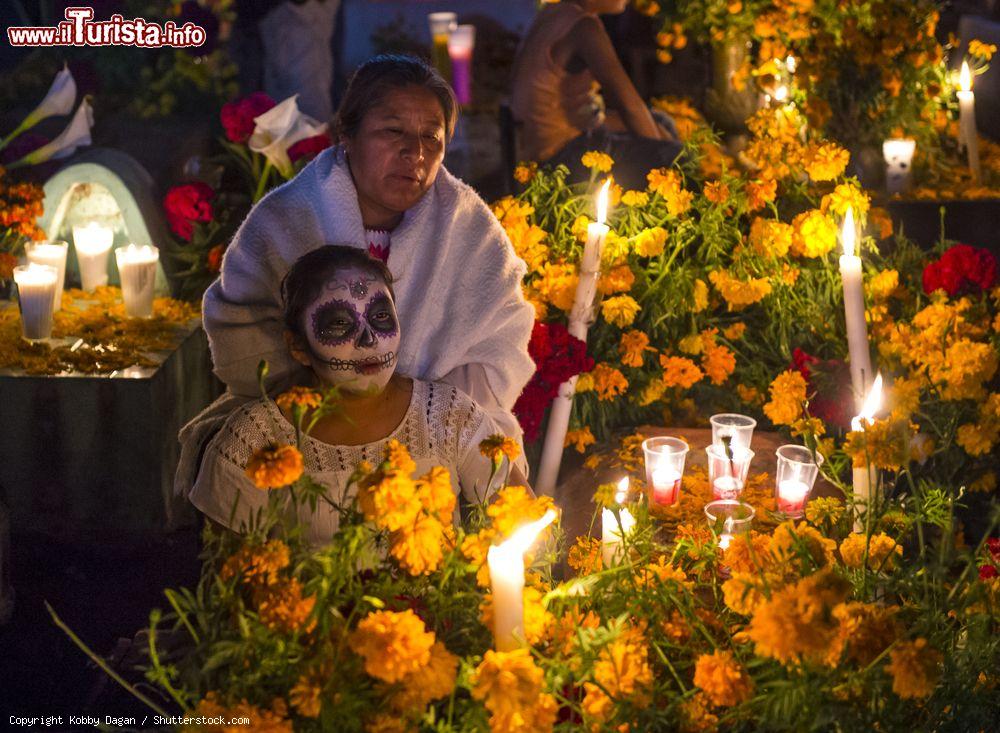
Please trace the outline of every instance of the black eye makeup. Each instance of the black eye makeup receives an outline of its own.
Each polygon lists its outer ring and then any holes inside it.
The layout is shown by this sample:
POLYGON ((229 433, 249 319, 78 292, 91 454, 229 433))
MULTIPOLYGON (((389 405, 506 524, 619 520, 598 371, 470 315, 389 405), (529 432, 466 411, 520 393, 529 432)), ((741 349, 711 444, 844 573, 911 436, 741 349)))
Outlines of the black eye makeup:
POLYGON ((359 315, 351 303, 341 300, 333 300, 322 305, 313 312, 312 319, 313 335, 318 342, 330 346, 336 346, 347 342, 352 339, 359 327, 359 315))
POLYGON ((380 337, 391 337, 397 333, 397 323, 392 302, 386 293, 378 293, 371 300, 365 310, 365 318, 375 333, 380 337))

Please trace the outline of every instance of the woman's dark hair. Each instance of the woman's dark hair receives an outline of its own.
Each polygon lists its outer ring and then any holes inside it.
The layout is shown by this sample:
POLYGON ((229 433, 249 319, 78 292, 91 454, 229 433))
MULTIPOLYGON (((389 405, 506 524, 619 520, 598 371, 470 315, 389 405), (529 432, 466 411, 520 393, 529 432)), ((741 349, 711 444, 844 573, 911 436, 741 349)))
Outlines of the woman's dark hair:
POLYGON ((360 65, 351 78, 337 113, 336 128, 339 139, 355 137, 364 117, 370 110, 381 103, 389 92, 410 86, 424 87, 433 93, 439 101, 445 119, 446 137, 450 141, 455 128, 458 107, 455 95, 449 83, 427 62, 415 56, 392 54, 379 54, 360 65))
POLYGON ((298 339, 306 341, 302 326, 302 317, 306 309, 320 294, 324 286, 335 273, 344 269, 357 268, 378 278, 385 283, 394 301, 393 283, 394 278, 386 265, 363 250, 356 247, 345 245, 326 245, 302 255, 294 264, 281 281, 281 294, 283 303, 285 327, 298 339))

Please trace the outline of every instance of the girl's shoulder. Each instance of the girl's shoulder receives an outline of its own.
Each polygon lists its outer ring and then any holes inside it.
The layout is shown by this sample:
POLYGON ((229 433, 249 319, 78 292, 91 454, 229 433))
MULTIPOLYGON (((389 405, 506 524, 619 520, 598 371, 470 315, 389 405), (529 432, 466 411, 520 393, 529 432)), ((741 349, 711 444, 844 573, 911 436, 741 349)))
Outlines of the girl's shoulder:
POLYGON ((294 435, 288 435, 289 431, 285 429, 285 420, 272 400, 258 399, 245 403, 234 409, 210 443, 209 448, 218 452, 227 460, 239 466, 245 466, 254 453, 261 448, 277 443, 289 442, 289 439, 294 440, 294 435))
POLYGON ((463 456, 467 451, 471 442, 489 418, 487 414, 477 402, 463 391, 452 385, 438 381, 422 382, 414 379, 414 395, 421 394, 424 409, 421 416, 432 446, 436 445, 449 456, 455 458, 463 456))

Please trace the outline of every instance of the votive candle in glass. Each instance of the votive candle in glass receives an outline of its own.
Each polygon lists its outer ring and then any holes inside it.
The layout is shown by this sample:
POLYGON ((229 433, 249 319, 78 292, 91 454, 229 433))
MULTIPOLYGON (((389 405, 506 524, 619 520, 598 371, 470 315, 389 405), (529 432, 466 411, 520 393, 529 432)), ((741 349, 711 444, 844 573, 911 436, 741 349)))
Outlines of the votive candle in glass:
POLYGON ((725 446, 713 445, 706 447, 710 486, 711 484, 714 499, 735 499, 742 493, 754 452, 744 447, 731 447, 731 455, 727 455, 725 446))
POLYGON ((73 236, 75 249, 81 277, 81 286, 83 290, 91 291, 108 283, 108 255, 112 246, 114 235, 113 229, 94 222, 85 225, 73 227, 73 236))
POLYGON ((683 440, 673 437, 653 437, 645 440, 642 445, 645 458, 646 483, 649 488, 651 499, 656 505, 667 506, 678 503, 686 457, 689 447, 683 440))
POLYGON ((719 547, 723 550, 727 549, 732 539, 736 535, 745 533, 749 530, 756 512, 751 505, 737 500, 723 499, 711 502, 705 505, 704 510, 710 526, 717 539, 719 547))
POLYGON ((753 432, 757 421, 750 417, 738 414, 725 413, 711 416, 710 421, 712 428, 712 443, 720 447, 724 445, 724 438, 729 437, 733 446, 750 449, 753 432))
POLYGON ((451 61, 449 53, 449 39, 451 32, 457 28, 457 15, 453 12, 436 12, 428 14, 428 19, 432 40, 432 51, 431 56, 432 64, 445 79, 450 82, 452 78, 451 69, 451 61))
POLYGON ((132 243, 115 251, 116 259, 119 270, 123 299, 127 316, 147 318, 152 316, 154 291, 159 255, 158 249, 148 245, 138 247, 132 243))
POLYGON ((57 240, 47 240, 28 243, 25 247, 25 251, 28 263, 32 263, 54 267, 57 272, 56 288, 53 294, 53 311, 59 311, 61 307, 62 292, 64 288, 66 264, 68 245, 65 241, 57 240))
POLYGON ((475 37, 476 29, 474 25, 459 25, 449 34, 448 47, 452 70, 452 85, 458 102, 463 106, 471 103, 472 60, 475 43, 475 37))
POLYGON ((605 567, 609 567, 622 561, 625 556, 624 538, 631 534, 635 526, 635 519, 631 512, 624 505, 628 498, 629 480, 627 476, 619 481, 614 501, 619 505, 617 518, 613 509, 606 508, 602 509, 602 557, 605 567))
POLYGON ((779 447, 776 452, 777 458, 777 466, 775 476, 775 488, 778 510, 790 518, 799 518, 803 516, 806 503, 813 487, 823 461, 823 457, 802 446, 790 444, 779 447))
POLYGON ((40 340, 50 338, 53 324, 53 293, 57 292, 58 272, 54 266, 37 264, 32 262, 25 266, 18 266, 13 269, 13 278, 18 290, 18 300, 22 326, 22 336, 28 340, 40 340))

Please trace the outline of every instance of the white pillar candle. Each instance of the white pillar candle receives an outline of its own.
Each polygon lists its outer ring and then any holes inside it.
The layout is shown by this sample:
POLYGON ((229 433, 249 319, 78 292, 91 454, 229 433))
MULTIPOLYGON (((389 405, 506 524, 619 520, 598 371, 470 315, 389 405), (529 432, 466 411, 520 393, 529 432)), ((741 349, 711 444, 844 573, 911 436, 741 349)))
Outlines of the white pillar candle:
POLYGON ((53 293, 55 293, 58 280, 58 271, 54 266, 30 263, 26 266, 14 267, 13 278, 17 286, 19 306, 22 324, 22 334, 25 339, 32 340, 46 339, 51 336, 53 321, 53 293))
POLYGON ((903 193, 909 188, 911 180, 912 161, 916 144, 915 140, 894 138, 883 142, 883 154, 887 169, 886 173, 887 191, 891 194, 903 193))
POLYGON ((853 211, 849 206, 844 220, 841 237, 844 254, 840 258, 840 272, 842 277, 846 325, 849 353, 849 363, 853 389, 856 396, 857 403, 860 404, 871 380, 871 363, 866 323, 861 258, 855 254, 856 235, 853 211))
POLYGON ((960 144, 966 148, 968 164, 976 183, 980 180, 981 172, 979 155, 978 138, 975 116, 975 107, 974 94, 972 90, 972 76, 967 61, 963 61, 960 77, 960 90, 957 94, 960 108, 960 144))
MULTIPOLYGON (((872 496, 872 490, 878 480, 873 466, 868 465, 860 467, 852 467, 853 492, 855 500, 864 504, 864 508, 859 508, 854 525, 854 532, 864 532, 864 525, 862 517, 872 496)), ((864 432, 867 425, 873 421, 874 415, 881 405, 881 397, 882 379, 880 373, 876 377, 859 414, 851 419, 852 432, 864 432)))
POLYGON ((609 567, 620 562, 624 559, 624 537, 631 533, 635 525, 635 519, 629 510, 623 506, 628 494, 629 478, 625 477, 619 482, 615 500, 620 506, 617 519, 612 509, 604 508, 602 512, 602 555, 605 567, 609 567))
POLYGON ((91 291, 108 283, 108 256, 113 242, 114 234, 113 229, 101 225, 95 222, 91 222, 85 226, 73 227, 74 245, 81 276, 82 290, 91 291))
POLYGON ((68 244, 63 241, 41 241, 26 244, 25 251, 28 263, 32 263, 54 267, 57 272, 56 288, 53 294, 53 310, 58 312, 61 308, 61 302, 65 279, 65 272, 68 244))
MULTIPOLYGON (((569 316, 568 330, 571 335, 585 341, 590 324, 593 320, 594 302, 600 270, 601 256, 605 240, 610 229, 605 223, 607 215, 608 193, 611 180, 607 179, 598 197, 598 221, 588 225, 588 236, 579 270, 579 278, 572 309, 569 316)), ((534 488, 540 495, 551 495, 557 481, 574 396, 577 377, 575 376, 561 385, 551 408, 536 481, 534 488)))
POLYGON ((549 510, 541 519, 518 528, 503 544, 491 546, 486 557, 490 574, 493 607, 495 647, 499 651, 513 651, 525 642, 524 625, 523 594, 525 579, 524 555, 538 536, 556 517, 555 510, 549 510))
POLYGON ((157 249, 148 245, 140 247, 131 244, 126 247, 117 249, 115 253, 120 276, 123 299, 127 315, 134 317, 151 317, 153 312, 153 302, 155 282, 159 253, 157 249))

